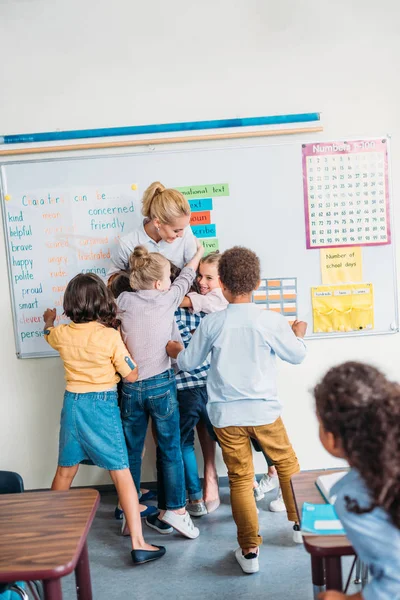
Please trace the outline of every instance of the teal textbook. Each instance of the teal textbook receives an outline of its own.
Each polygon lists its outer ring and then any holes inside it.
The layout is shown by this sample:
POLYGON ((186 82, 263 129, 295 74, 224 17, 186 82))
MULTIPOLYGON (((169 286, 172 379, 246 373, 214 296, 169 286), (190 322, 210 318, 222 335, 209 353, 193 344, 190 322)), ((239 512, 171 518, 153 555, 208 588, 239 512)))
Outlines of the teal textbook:
POLYGON ((305 502, 303 505, 302 514, 301 531, 306 534, 321 535, 345 535, 345 532, 332 504, 314 504, 305 502))

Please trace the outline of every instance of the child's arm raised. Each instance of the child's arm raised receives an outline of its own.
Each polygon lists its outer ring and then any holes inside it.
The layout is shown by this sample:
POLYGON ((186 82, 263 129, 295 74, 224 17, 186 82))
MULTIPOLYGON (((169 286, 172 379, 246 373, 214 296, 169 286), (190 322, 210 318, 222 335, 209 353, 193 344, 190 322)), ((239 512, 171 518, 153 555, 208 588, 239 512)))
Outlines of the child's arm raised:
POLYGON ((195 271, 197 271, 201 259, 204 254, 204 247, 196 238, 197 250, 195 254, 191 260, 184 266, 189 267, 190 267, 195 271))
POLYGON ((170 292, 172 294, 173 302, 176 308, 180 305, 193 282, 196 274, 196 270, 199 264, 200 260, 204 253, 204 249, 197 239, 198 248, 195 255, 183 269, 179 275, 171 285, 170 292))

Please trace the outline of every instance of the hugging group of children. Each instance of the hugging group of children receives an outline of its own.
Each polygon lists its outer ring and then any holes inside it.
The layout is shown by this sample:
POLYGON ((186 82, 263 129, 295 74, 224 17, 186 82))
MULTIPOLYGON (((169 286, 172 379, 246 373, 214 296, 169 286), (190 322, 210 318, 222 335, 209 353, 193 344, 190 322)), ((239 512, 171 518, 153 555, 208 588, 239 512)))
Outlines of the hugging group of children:
MULTIPOLYGON (((108 470, 116 487, 123 518, 123 532, 132 536, 132 560, 136 565, 163 557, 166 548, 147 544, 143 537, 139 499, 141 464, 149 417, 153 423, 156 446, 158 510, 146 516, 146 524, 163 535, 175 530, 187 538, 196 539, 200 533, 190 517, 203 515, 218 507, 204 501, 194 450, 194 428, 201 419, 221 448, 230 483, 232 509, 239 545, 234 555, 245 574, 258 572, 260 537, 254 489, 254 471, 251 441, 256 443, 276 469, 289 521, 293 521, 294 541, 301 541, 297 515, 289 478, 300 468, 283 423, 277 387, 276 357, 293 364, 301 363, 307 353, 303 339, 307 324, 296 321, 291 328, 282 315, 259 309, 252 301, 252 294, 260 282, 260 259, 249 249, 238 247, 204 257, 201 245, 185 267, 171 278, 171 263, 162 255, 138 245, 130 255, 128 271, 115 274, 107 287, 95 274, 79 274, 67 284, 63 309, 71 324, 54 327, 55 309, 45 311, 45 338, 59 352, 65 367, 67 384, 62 412, 58 467, 51 489, 68 490, 81 462, 89 462, 108 470), (191 288, 197 279, 198 293, 191 288), (117 384, 122 379, 118 400, 117 384)), ((339 484, 337 510, 360 557, 370 565, 374 580, 358 597, 368 599, 400 598, 400 389, 375 369, 358 363, 347 363, 329 371, 315 391, 321 441, 330 453, 347 459, 353 469, 339 484), (377 541, 383 530, 388 543, 377 541)), ((338 592, 325 592, 324 598, 342 598, 338 592)))

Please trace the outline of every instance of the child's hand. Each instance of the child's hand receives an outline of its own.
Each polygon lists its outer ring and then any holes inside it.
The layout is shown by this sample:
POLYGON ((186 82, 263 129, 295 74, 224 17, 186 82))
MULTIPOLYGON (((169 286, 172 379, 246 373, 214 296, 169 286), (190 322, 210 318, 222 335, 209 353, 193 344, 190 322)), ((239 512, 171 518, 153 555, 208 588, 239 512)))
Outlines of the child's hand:
POLYGON ((180 305, 178 306, 181 308, 191 308, 192 306, 192 302, 190 298, 191 297, 185 296, 182 301, 180 305))
POLYGON ((183 344, 179 342, 170 340, 167 345, 166 347, 166 351, 169 357, 176 359, 178 355, 184 348, 183 344))
POLYGON ((203 255, 205 250, 203 245, 202 244, 197 237, 196 240, 197 251, 196 253, 199 258, 201 258, 203 255))
POLYGON ((43 315, 43 317, 45 324, 49 325, 53 325, 57 315, 56 309, 54 307, 53 309, 47 308, 43 315))
POLYGON ((305 335, 307 330, 307 323, 305 322, 296 320, 292 325, 292 329, 295 335, 300 338, 304 338, 305 335))

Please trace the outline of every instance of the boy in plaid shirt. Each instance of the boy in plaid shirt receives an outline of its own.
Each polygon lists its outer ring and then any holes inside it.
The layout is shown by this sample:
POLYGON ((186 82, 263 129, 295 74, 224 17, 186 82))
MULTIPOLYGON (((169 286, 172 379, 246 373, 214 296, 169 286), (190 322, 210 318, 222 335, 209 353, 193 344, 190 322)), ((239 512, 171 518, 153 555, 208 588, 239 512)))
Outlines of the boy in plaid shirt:
MULTIPOLYGON (((181 446, 184 465, 186 485, 189 496, 187 510, 191 516, 201 516, 213 511, 219 506, 218 481, 215 463, 215 434, 209 418, 206 406, 208 401, 206 384, 208 372, 210 365, 207 359, 202 365, 190 373, 179 371, 176 376, 177 393, 180 411, 181 446), (194 447, 194 429, 197 425, 205 462, 205 483, 204 498, 200 480, 198 474, 197 462, 194 447), (208 436, 209 432, 213 442, 208 436)), ((187 347, 196 328, 207 314, 225 309, 228 303, 222 293, 218 274, 219 252, 213 252, 201 259, 196 282, 200 293, 193 291, 186 296, 175 314, 176 321, 185 348, 187 347)))

